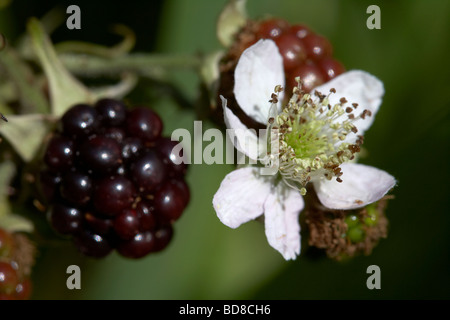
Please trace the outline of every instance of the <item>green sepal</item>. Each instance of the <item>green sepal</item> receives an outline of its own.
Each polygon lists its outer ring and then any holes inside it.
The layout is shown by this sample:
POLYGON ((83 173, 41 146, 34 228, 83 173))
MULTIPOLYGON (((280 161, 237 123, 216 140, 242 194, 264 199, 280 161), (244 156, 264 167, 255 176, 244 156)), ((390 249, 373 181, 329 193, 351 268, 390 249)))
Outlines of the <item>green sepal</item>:
POLYGON ((32 222, 18 215, 12 213, 10 205, 8 199, 8 193, 9 185, 14 176, 16 172, 15 164, 12 161, 6 160, 0 164, 0 227, 11 232, 21 231, 26 232, 31 232, 34 228, 32 222))
POLYGON ((245 25, 247 19, 247 15, 245 7, 246 5, 246 0, 230 0, 224 8, 219 16, 217 23, 217 30, 216 28, 217 37, 221 43, 224 47, 228 47, 233 43, 235 34, 245 25))
POLYGON ((8 123, 0 123, 0 134, 6 139, 25 162, 31 161, 39 150, 43 143, 45 137, 49 131, 54 121, 54 120, 51 116, 40 114, 29 114, 25 115, 8 115, 8 123))
POLYGON ((94 103, 94 97, 86 87, 68 72, 59 59, 51 42, 44 30, 41 24, 36 18, 31 18, 28 23, 27 26, 33 46, 34 51, 44 71, 49 83, 51 106, 51 113, 56 116, 60 116, 73 105, 79 103, 94 103))

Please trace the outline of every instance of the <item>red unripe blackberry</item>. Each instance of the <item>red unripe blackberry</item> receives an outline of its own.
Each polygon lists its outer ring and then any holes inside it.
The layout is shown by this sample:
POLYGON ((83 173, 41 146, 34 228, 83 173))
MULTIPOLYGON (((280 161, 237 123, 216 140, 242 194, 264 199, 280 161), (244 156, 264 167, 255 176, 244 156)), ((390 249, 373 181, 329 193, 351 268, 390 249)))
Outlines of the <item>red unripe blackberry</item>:
POLYGON ((3 261, 0 261, 0 293, 6 294, 9 295, 15 292, 16 287, 19 283, 19 278, 16 270, 11 263, 3 261))
POLYGON ((332 47, 329 41, 325 37, 315 34, 310 34, 303 38, 302 40, 305 46, 308 57, 315 61, 319 61, 323 59, 332 55, 332 47))
POLYGON ((45 150, 44 159, 44 167, 39 176, 40 190, 45 199, 44 203, 49 205, 48 216, 49 223, 57 233, 71 237, 81 253, 94 258, 102 258, 115 249, 124 256, 130 258, 139 258, 151 252, 159 251, 171 241, 171 234, 159 230, 172 230, 172 223, 180 217, 189 200, 189 189, 184 179, 187 167, 185 163, 177 163, 182 157, 182 150, 178 150, 176 155, 173 149, 178 143, 161 136, 163 125, 160 117, 152 110, 142 107, 128 110, 123 102, 112 99, 101 99, 92 106, 85 104, 78 104, 71 108, 62 116, 60 130, 54 133, 45 150))
POLYGON ((285 77, 285 98, 288 99, 291 95, 293 88, 297 86, 296 78, 300 77, 303 84, 303 91, 309 92, 314 88, 345 72, 343 65, 332 57, 333 48, 328 39, 316 33, 304 24, 295 24, 291 25, 283 19, 272 18, 267 20, 255 21, 249 20, 241 30, 236 34, 235 41, 221 60, 219 68, 220 72, 220 79, 216 97, 216 103, 212 107, 212 118, 224 125, 222 103, 220 95, 227 99, 227 105, 233 112, 248 128, 259 129, 264 129, 264 125, 257 122, 244 112, 238 104, 234 96, 234 72, 243 51, 262 39, 269 39, 274 41, 282 58, 285 77))
POLYGON ((297 86, 296 77, 300 77, 302 84, 302 89, 308 92, 314 88, 324 83, 325 79, 321 70, 318 66, 313 63, 304 64, 291 71, 290 76, 290 82, 289 84, 291 88, 297 86))
POLYGON ((257 32, 256 35, 258 39, 275 39, 282 35, 289 28, 289 24, 284 20, 280 19, 271 19, 265 21, 260 24, 257 32))
POLYGON ((305 47, 301 39, 295 35, 290 33, 286 33, 275 39, 275 40, 281 55, 283 59, 284 67, 285 71, 291 70, 304 62, 307 56, 305 47))

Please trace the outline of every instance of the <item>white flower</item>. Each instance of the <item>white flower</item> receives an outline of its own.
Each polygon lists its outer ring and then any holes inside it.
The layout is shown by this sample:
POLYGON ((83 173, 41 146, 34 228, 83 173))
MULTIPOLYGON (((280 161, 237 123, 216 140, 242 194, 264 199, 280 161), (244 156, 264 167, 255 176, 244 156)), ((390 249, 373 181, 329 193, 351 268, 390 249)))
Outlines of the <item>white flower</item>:
MULTIPOLYGON (((235 228, 264 214, 265 231, 269 244, 281 253, 286 260, 295 259, 300 253, 300 228, 298 216, 304 207, 303 195, 306 191, 305 185, 311 182, 322 205, 332 209, 348 210, 363 207, 382 198, 397 182, 391 175, 379 169, 361 164, 351 163, 362 142, 362 134, 369 128, 380 105, 384 91, 382 83, 375 77, 363 71, 349 71, 316 88, 311 96, 296 89, 286 106, 281 106, 282 98, 277 96, 280 86, 284 86, 284 75, 282 58, 273 40, 261 40, 244 51, 236 67, 234 93, 237 102, 243 111, 255 120, 278 132, 276 139, 279 144, 279 152, 275 155, 279 161, 278 175, 261 175, 259 167, 251 166, 235 170, 226 176, 213 199, 213 204, 220 221, 229 227, 235 228)), ((253 160, 270 161, 263 145, 266 139, 260 139, 254 134, 237 135, 236 148, 253 160)), ((222 98, 225 122, 228 128, 241 131, 247 128, 227 106, 226 100, 222 98)))

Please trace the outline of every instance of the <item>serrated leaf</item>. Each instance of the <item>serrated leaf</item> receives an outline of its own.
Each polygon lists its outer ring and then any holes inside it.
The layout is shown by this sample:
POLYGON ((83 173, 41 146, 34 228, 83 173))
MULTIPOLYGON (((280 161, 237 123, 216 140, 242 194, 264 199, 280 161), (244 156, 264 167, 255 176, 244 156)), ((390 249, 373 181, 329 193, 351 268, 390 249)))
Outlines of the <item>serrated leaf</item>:
POLYGON ((217 36, 222 45, 226 47, 230 46, 234 40, 234 36, 238 30, 244 26, 246 22, 247 18, 246 10, 245 8, 246 4, 246 0, 230 0, 223 10, 219 16, 217 24, 217 36))
POLYGON ((0 133, 13 147, 17 153, 21 156, 23 160, 27 162, 32 160, 42 144, 45 136, 49 130, 49 126, 51 123, 52 119, 45 115, 39 114, 31 114, 27 115, 8 115, 8 123, 4 123, 0 124, 0 133))
POLYGON ((93 103, 93 96, 85 86, 69 73, 59 59, 49 38, 38 20, 33 17, 28 23, 27 27, 31 38, 34 50, 48 79, 49 83, 51 102, 51 113, 56 116, 60 116, 71 106, 78 103, 93 103))

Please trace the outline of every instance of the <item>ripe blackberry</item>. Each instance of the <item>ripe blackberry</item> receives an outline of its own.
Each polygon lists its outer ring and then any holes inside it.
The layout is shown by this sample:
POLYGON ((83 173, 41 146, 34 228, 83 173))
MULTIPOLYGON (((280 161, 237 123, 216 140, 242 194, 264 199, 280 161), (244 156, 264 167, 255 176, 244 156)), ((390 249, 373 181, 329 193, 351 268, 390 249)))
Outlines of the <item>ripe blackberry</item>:
MULTIPOLYGON (((333 49, 328 39, 314 32, 306 26, 301 24, 290 25, 287 21, 273 18, 261 21, 248 21, 247 25, 236 35, 236 39, 220 63, 220 79, 218 91, 228 100, 228 106, 248 128, 264 129, 242 111, 235 101, 233 93, 234 79, 234 70, 243 51, 261 39, 270 39, 275 42, 283 59, 285 75, 285 92, 291 92, 294 87, 298 85, 294 78, 300 77, 302 81, 302 89, 307 92, 343 73, 345 69, 343 65, 332 56, 333 49)), ((223 115, 222 104, 218 95, 213 115, 219 123, 223 123, 223 115)))
POLYGON ((172 224, 181 216, 189 201, 189 188, 184 180, 187 168, 185 163, 179 163, 183 150, 172 151, 178 143, 162 135, 163 124, 158 114, 148 108, 140 107, 129 110, 123 102, 112 99, 101 99, 93 105, 78 104, 69 109, 62 117, 60 129, 54 132, 45 150, 43 166, 40 175, 40 191, 49 207, 48 216, 50 224, 57 233, 71 238, 82 254, 100 259, 116 249, 119 254, 129 258, 140 258, 150 253, 159 251, 166 247, 172 238, 173 230, 172 224))

